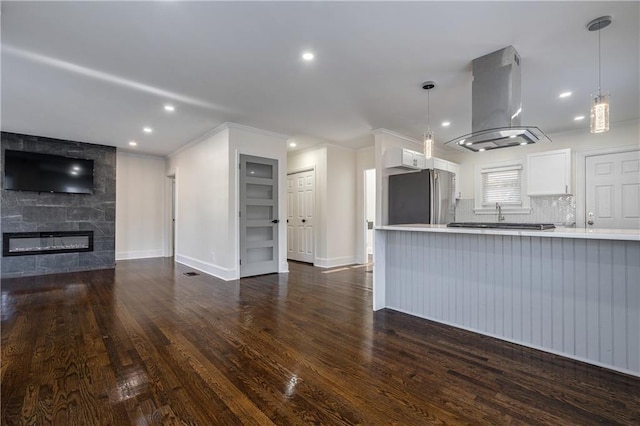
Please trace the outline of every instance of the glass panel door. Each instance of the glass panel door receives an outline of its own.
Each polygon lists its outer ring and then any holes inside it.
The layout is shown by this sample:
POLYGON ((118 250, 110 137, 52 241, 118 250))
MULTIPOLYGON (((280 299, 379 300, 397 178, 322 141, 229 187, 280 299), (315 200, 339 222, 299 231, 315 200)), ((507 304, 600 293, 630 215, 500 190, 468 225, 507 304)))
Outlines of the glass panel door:
POLYGON ((279 225, 278 210, 278 165, 277 160, 245 155, 240 155, 240 277, 278 272, 278 229, 279 225))

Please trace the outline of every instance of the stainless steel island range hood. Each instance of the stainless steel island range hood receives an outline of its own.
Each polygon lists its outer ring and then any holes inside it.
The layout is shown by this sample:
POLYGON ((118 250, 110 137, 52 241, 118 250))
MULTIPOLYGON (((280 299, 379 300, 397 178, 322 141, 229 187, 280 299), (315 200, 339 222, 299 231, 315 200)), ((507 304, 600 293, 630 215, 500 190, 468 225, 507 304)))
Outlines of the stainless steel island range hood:
POLYGON ((472 87, 472 133, 447 141, 445 145, 454 146, 476 152, 543 142, 552 142, 538 127, 530 126, 520 126, 522 108, 521 99, 521 83, 520 56, 512 45, 505 48, 473 60, 472 65, 473 78, 472 87))

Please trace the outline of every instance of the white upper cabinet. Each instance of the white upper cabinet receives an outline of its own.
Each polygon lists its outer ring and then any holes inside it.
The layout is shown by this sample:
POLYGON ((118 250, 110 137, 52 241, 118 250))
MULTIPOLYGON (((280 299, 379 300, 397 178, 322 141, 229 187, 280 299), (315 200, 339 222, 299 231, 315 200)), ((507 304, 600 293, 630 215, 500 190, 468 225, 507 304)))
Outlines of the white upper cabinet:
POLYGON ((398 168, 414 170, 431 169, 435 169, 447 171, 454 173, 454 178, 455 186, 454 190, 456 199, 460 198, 460 165, 446 160, 434 157, 426 159, 422 153, 399 147, 393 147, 387 149, 384 154, 384 164, 386 168, 398 168))
POLYGON ((385 166, 388 168, 401 168, 417 170, 424 169, 425 167, 425 159, 423 154, 418 152, 403 148, 388 148, 385 153, 385 166))
POLYGON ((460 180, 460 165, 452 162, 448 162, 448 171, 453 173, 454 175, 454 195, 455 199, 460 199, 461 197, 460 180))
POLYGON ((532 154, 527 155, 527 176, 528 180, 527 185, 529 196, 573 194, 572 181, 572 154, 570 149, 563 149, 532 154))

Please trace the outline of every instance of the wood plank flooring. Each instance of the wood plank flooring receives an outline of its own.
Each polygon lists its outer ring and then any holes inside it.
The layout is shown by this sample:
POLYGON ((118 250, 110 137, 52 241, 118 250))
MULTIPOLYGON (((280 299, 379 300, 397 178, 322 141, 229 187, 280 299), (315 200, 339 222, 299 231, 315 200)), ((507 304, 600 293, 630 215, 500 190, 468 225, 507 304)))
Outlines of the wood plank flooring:
POLYGON ((278 424, 415 424, 640 424, 640 379, 387 310, 371 312, 371 275, 364 267, 325 273, 306 264, 290 263, 290 274, 261 276, 233 282, 224 282, 202 274, 191 278, 182 274, 189 270, 164 258, 118 262, 116 270, 3 280, 1 296, 2 356, 2 425, 66 425, 191 424, 195 425, 278 424))

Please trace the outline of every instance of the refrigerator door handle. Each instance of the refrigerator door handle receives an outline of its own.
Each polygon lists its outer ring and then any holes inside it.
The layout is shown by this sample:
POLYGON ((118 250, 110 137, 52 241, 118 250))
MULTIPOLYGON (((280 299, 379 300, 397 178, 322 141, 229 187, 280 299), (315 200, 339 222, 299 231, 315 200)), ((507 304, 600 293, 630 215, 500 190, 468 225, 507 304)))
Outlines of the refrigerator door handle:
POLYGON ((435 213, 434 204, 435 196, 434 192, 436 188, 435 181, 435 172, 430 170, 429 177, 429 185, 430 189, 429 200, 430 210, 429 223, 432 224, 438 223, 435 217, 434 218, 435 213))

